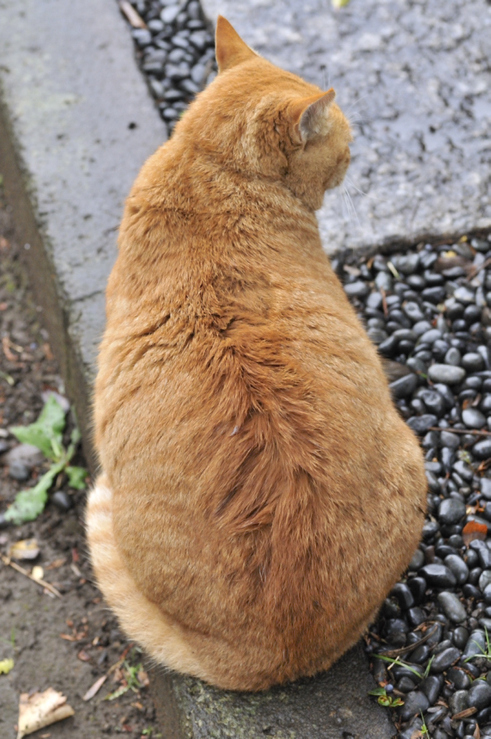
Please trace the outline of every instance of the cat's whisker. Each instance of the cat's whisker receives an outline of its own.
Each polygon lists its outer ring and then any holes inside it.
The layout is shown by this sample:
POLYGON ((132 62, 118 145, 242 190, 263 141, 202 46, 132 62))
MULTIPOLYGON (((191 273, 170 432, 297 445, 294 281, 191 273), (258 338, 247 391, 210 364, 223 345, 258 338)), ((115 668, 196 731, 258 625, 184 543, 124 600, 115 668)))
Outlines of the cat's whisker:
POLYGON ((346 117, 350 115, 353 109, 353 107, 368 97, 371 93, 367 93, 357 98, 353 103, 351 108, 347 110, 348 111, 345 113, 346 117))
POLYGON ((370 198, 375 197, 371 194, 367 193, 363 191, 355 185, 353 181, 347 176, 345 176, 345 180, 348 185, 354 189, 360 194, 364 196, 370 198))
POLYGON ((343 216, 350 224, 353 220, 352 202, 350 203, 346 186, 344 186, 342 191, 343 201, 342 199, 343 207, 343 216))
POLYGON ((349 221, 349 223, 351 219, 350 216, 350 212, 346 195, 346 187, 344 186, 342 191, 341 192, 342 197, 341 202, 341 206, 343 219, 349 221))
POLYGON ((348 121, 351 125, 358 123, 370 123, 369 119, 358 112, 354 112, 356 113, 349 115, 351 116, 346 116, 348 121))
POLYGON ((355 220, 358 227, 362 227, 360 221, 356 208, 349 192, 345 184, 344 186, 344 192, 350 213, 352 217, 351 220, 355 220))

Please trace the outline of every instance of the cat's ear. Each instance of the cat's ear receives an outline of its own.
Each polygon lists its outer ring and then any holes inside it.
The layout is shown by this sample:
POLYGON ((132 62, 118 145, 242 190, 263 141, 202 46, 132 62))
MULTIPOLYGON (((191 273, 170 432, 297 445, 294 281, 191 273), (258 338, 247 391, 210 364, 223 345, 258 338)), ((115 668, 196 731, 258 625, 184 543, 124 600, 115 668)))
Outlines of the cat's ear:
POLYGON ((257 56, 240 37, 230 23, 222 16, 218 16, 216 28, 216 37, 215 41, 216 51, 216 56, 219 72, 222 72, 255 56, 257 56))
POLYGON ((316 135, 326 133, 329 127, 329 109, 335 98, 335 92, 332 88, 326 92, 299 100, 292 104, 289 109, 290 118, 292 122, 294 135, 300 143, 305 143, 311 138, 316 135))

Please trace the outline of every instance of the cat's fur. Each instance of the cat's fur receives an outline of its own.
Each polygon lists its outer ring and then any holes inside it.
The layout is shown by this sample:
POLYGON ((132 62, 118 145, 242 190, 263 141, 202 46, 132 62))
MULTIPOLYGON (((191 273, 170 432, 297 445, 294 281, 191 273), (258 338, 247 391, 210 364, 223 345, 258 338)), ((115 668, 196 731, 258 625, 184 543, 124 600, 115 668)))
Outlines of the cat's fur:
POLYGON ((426 486, 421 453, 415 437, 395 411, 379 359, 322 250, 315 215, 326 190, 342 182, 349 160, 350 129, 330 90, 326 93, 265 61, 248 48, 224 18, 217 27, 218 78, 195 101, 176 128, 173 137, 146 162, 128 198, 119 238, 119 255, 107 289, 107 328, 101 348, 95 399, 96 442, 103 472, 89 498, 87 518, 89 543, 98 583, 128 635, 144 646, 156 661, 228 689, 258 690, 328 668, 361 634, 414 553, 423 523, 426 486))

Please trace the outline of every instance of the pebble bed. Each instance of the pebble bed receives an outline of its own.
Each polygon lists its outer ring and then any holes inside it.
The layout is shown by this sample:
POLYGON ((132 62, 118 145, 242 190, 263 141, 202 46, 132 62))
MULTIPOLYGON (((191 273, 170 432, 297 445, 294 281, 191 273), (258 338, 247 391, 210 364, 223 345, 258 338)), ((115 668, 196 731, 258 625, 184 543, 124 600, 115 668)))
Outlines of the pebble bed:
POLYGON ((332 262, 344 281, 345 290, 364 320, 369 335, 388 362, 389 371, 396 375, 390 386, 399 411, 422 441, 428 482, 428 510, 421 543, 404 578, 394 586, 366 643, 375 678, 386 693, 381 699, 384 704, 404 701, 395 710, 400 739, 410 739, 426 728, 433 739, 491 737, 491 462, 491 236, 438 246, 420 244, 413 252, 342 263, 342 256, 332 262), (390 661, 375 658, 379 654, 385 655, 390 661))
MULTIPOLYGON (((379 699, 386 704, 403 703, 394 709, 399 739, 428 736, 434 739, 491 737, 491 433, 491 282, 491 235, 439 246, 420 244, 411 252, 360 260, 343 255, 332 260, 349 297, 357 309, 381 355, 394 363, 389 370, 399 376, 390 384, 398 410, 420 438, 425 455, 428 484, 428 512, 421 543, 404 578, 393 589, 366 641, 375 679, 386 694, 379 699)), ((137 57, 170 134, 189 102, 216 75, 213 35, 197 0, 135 0, 132 4, 147 27, 132 29, 137 57)))
POLYGON ((186 0, 179 2, 172 0, 136 0, 131 4, 144 22, 146 28, 132 28, 131 32, 135 43, 137 59, 146 77, 149 87, 168 130, 169 134, 195 95, 211 81, 217 72, 214 53, 214 37, 204 16, 200 4, 195 0, 186 0))

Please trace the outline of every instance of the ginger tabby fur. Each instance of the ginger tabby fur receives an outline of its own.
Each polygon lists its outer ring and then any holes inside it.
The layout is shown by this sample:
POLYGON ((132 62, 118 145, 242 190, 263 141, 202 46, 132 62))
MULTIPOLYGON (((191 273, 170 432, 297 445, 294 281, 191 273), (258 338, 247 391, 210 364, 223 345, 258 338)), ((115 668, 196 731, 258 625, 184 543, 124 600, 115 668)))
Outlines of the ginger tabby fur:
POLYGON ((129 637, 143 645, 157 662, 227 689, 260 690, 326 669, 358 639, 417 548, 424 517, 426 483, 418 441, 394 409, 380 361, 322 250, 314 211, 321 206, 325 190, 341 183, 349 162, 350 127, 329 90, 327 94, 256 55, 222 17, 217 26, 218 76, 190 107, 170 140, 145 163, 127 201, 119 239, 119 254, 107 288, 107 328, 101 347, 95 397, 96 443, 103 472, 89 498, 87 518, 89 544, 98 583, 129 637))

